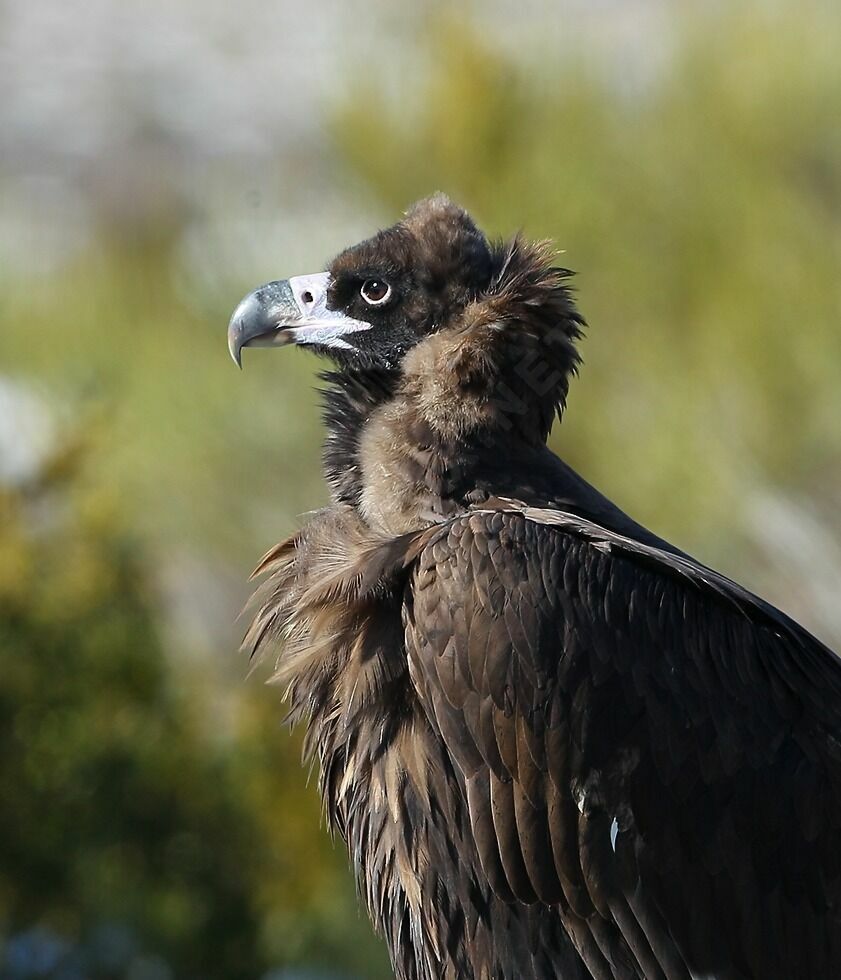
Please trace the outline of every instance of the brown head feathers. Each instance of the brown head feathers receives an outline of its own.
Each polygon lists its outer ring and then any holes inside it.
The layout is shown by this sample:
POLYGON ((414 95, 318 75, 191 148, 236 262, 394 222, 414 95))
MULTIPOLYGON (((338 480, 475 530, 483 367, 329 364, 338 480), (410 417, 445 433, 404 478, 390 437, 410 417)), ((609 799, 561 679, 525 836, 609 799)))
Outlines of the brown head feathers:
MULTIPOLYGON (((462 474, 477 447, 496 454, 512 444, 542 446, 565 403, 570 377, 580 361, 575 347, 585 322, 574 306, 568 283, 572 273, 556 264, 556 256, 547 242, 529 243, 520 235, 507 242, 490 243, 466 212, 440 193, 415 204, 401 222, 339 255, 331 265, 332 303, 356 318, 368 317, 373 327, 356 338, 354 352, 333 353, 339 369, 325 374, 326 474, 336 499, 357 504, 363 489, 363 443, 370 443, 368 457, 376 456, 381 470, 405 474, 408 489, 421 489, 432 479, 442 485, 432 495, 448 497, 447 476, 456 461, 462 474), (391 291, 383 305, 368 310, 360 290, 371 281, 391 291)), ((394 489, 394 481, 380 481, 372 494, 381 500, 383 488, 394 489)), ((472 474, 464 483, 476 484, 472 474)))
MULTIPOLYGON (((579 361, 575 348, 584 321, 573 305, 567 282, 573 273, 557 265, 549 243, 527 243, 520 235, 508 242, 490 243, 464 210, 439 193, 414 204, 401 222, 339 255, 331 265, 334 304, 348 308, 358 317, 375 317, 373 329, 359 340, 366 365, 388 368, 417 378, 434 364, 435 374, 447 374, 456 400, 467 398, 476 406, 483 405, 486 424, 500 426, 502 414, 539 415, 538 427, 544 439, 554 411, 562 409, 570 376, 579 361), (393 294, 379 310, 366 309, 357 296, 360 284, 372 279, 386 284, 393 294)), ((352 357, 344 367, 359 367, 352 357)))

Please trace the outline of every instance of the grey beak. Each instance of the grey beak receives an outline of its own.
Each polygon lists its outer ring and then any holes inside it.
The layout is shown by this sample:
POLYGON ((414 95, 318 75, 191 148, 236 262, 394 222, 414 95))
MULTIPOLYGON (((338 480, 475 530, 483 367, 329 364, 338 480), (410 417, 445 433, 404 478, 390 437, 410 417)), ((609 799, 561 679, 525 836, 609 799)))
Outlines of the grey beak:
POLYGON ((328 310, 327 301, 330 279, 329 273, 323 272, 268 283, 246 296, 236 308, 228 326, 228 347, 234 362, 241 367, 242 350, 246 347, 267 346, 282 346, 290 344, 328 348, 352 349, 352 345, 344 339, 346 335, 370 329, 373 324, 352 318, 339 310, 328 310))
POLYGON ((291 342, 282 338, 285 327, 292 326, 302 318, 289 281, 281 280, 268 283, 249 294, 239 303, 231 318, 228 328, 228 347, 233 360, 241 369, 242 363, 242 350, 247 346, 273 346, 291 342))

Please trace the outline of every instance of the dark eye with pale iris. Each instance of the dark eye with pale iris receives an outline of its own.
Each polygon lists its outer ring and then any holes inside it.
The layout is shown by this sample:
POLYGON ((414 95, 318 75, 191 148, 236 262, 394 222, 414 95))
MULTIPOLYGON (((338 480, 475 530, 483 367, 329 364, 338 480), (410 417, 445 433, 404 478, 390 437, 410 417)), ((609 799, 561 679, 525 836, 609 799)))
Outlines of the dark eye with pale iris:
POLYGON ((376 306, 384 304, 389 298, 391 294, 391 286, 383 280, 374 278, 369 278, 364 281, 360 289, 360 292, 364 300, 370 305, 376 306))

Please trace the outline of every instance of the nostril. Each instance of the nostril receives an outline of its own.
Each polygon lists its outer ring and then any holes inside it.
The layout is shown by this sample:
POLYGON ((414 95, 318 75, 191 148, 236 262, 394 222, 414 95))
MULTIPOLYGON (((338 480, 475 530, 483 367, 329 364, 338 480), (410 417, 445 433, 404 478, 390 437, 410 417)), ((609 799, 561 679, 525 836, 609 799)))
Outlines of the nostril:
POLYGON ((302 302, 308 305, 312 304, 314 301, 312 293, 308 290, 302 291, 302 302))

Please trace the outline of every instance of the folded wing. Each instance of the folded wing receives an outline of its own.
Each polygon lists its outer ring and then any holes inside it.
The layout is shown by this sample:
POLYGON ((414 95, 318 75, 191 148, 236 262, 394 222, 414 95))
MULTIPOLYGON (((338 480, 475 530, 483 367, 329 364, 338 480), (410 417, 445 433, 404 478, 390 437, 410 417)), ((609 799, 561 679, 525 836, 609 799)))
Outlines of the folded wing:
POLYGON ((690 559, 635 542, 568 513, 513 507, 472 512, 428 533, 414 567, 405 612, 410 675, 428 718, 464 777, 466 800, 483 874, 499 897, 509 902, 554 905, 595 978, 832 977, 841 963, 841 667, 833 654, 772 607, 690 559))

